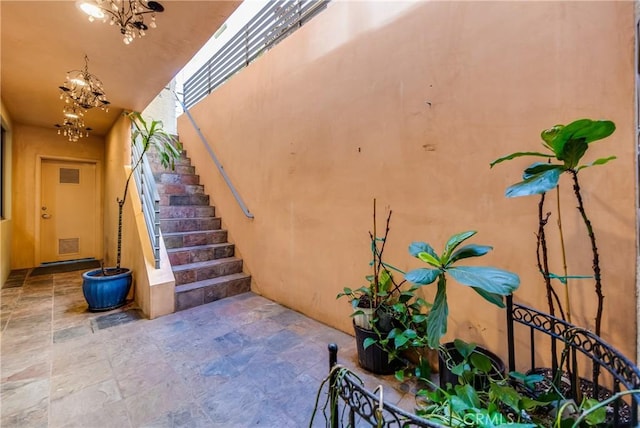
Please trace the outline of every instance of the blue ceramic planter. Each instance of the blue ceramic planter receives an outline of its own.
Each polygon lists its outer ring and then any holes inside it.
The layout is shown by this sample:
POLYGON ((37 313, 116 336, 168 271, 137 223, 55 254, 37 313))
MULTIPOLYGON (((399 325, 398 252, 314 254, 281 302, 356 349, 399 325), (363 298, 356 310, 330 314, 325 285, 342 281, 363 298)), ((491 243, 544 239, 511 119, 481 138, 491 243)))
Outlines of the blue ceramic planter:
POLYGON ((83 280, 83 292, 90 311, 106 311, 120 307, 124 305, 132 283, 132 275, 130 269, 123 268, 119 269, 113 268, 105 268, 107 275, 103 275, 103 271, 99 269, 89 271, 82 274, 83 280))

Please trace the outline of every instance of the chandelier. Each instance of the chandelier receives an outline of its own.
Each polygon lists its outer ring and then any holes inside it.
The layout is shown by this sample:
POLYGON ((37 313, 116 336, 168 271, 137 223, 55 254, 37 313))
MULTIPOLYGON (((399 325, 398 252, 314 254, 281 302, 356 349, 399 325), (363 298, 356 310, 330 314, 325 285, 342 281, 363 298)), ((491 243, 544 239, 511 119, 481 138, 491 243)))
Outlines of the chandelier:
POLYGON ((155 1, 129 0, 82 0, 78 2, 78 7, 89 16, 89 21, 93 22, 96 18, 106 22, 108 18, 111 25, 118 25, 125 44, 130 44, 137 37, 143 37, 149 28, 156 28, 155 15, 164 11, 164 7, 160 3, 155 1), (151 14, 148 26, 144 21, 144 14, 151 14))
POLYGON ((67 104, 75 104, 83 108, 85 111, 95 107, 108 111, 108 106, 110 103, 106 98, 102 83, 97 77, 88 71, 88 58, 85 54, 85 66, 83 70, 74 70, 67 73, 66 80, 64 84, 58 88, 61 89, 60 98, 65 100, 67 104))
POLYGON ((54 124, 58 129, 58 134, 61 134, 67 137, 70 142, 76 142, 81 138, 89 136, 89 133, 92 129, 85 126, 83 118, 83 110, 77 104, 72 104, 63 108, 64 119, 62 124, 54 124))

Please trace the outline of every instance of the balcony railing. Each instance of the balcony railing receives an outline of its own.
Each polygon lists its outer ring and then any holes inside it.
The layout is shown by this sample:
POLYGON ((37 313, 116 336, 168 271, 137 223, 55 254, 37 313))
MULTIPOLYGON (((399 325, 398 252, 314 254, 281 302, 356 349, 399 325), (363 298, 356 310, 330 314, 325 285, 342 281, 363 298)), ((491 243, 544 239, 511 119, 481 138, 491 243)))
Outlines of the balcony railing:
POLYGON ((274 46, 326 7, 329 0, 278 0, 268 2, 266 6, 261 10, 232 38, 211 57, 197 72, 184 83, 183 94, 183 104, 190 108, 213 91, 235 73, 247 66, 265 51, 274 46))

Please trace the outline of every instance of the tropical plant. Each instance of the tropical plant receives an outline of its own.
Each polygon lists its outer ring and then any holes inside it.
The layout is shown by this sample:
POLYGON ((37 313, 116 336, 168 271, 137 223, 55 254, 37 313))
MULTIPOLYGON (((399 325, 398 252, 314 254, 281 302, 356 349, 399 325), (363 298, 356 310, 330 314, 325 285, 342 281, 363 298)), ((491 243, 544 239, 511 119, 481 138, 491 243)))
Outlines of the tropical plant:
MULTIPOLYGON (((547 287, 547 298, 551 314, 554 315, 554 297, 564 318, 564 314, 558 298, 550 282, 551 278, 559 278, 565 285, 570 277, 566 270, 566 260, 560 216, 560 197, 557 197, 558 205, 559 227, 565 272, 563 276, 554 275, 549 272, 549 267, 544 230, 549 214, 545 217, 543 213, 544 200, 546 192, 557 188, 562 173, 568 173, 571 177, 578 210, 585 225, 590 240, 593 259, 593 275, 598 304, 595 320, 595 332, 600 336, 604 296, 602 291, 600 261, 594 230, 585 208, 578 176, 579 172, 588 167, 605 164, 615 158, 615 156, 601 158, 589 163, 581 164, 582 159, 592 142, 608 137, 616 130, 613 121, 603 120, 579 119, 567 125, 557 125, 541 132, 542 145, 552 153, 532 152, 516 152, 492 161, 490 166, 509 160, 525 156, 543 157, 548 162, 535 162, 524 170, 523 180, 507 188, 506 197, 527 196, 537 194, 541 195, 538 211, 539 220, 538 239, 538 263, 547 287)), ((568 312, 568 321, 570 322, 570 307, 568 287, 565 286, 565 308, 568 312)))
POLYGON ((126 180, 122 198, 117 198, 118 208, 118 223, 117 246, 116 269, 110 274, 116 274, 120 272, 121 259, 122 227, 123 207, 127 198, 130 181, 134 173, 141 164, 145 155, 149 149, 154 148, 159 156, 162 167, 175 169, 175 158, 179 157, 182 150, 182 145, 174 136, 164 131, 162 121, 158 120, 151 120, 147 122, 139 112, 128 112, 124 114, 130 119, 134 129, 131 135, 131 145, 140 144, 141 150, 140 155, 136 161, 132 164, 131 169, 126 180))
POLYGON ((493 267, 483 266, 458 266, 457 262, 466 258, 483 256, 493 249, 489 246, 472 244, 468 244, 458 248, 463 242, 475 235, 477 231, 466 231, 452 236, 447 242, 441 255, 437 254, 430 244, 423 242, 413 242, 409 247, 410 254, 428 264, 431 267, 414 269, 405 275, 405 279, 418 286, 429 285, 437 281, 437 289, 434 301, 426 317, 426 343, 433 349, 437 349, 441 338, 447 331, 448 306, 447 299, 447 275, 451 277, 461 284, 468 286, 490 303, 505 308, 503 296, 511 294, 518 288, 520 281, 517 274, 493 267))

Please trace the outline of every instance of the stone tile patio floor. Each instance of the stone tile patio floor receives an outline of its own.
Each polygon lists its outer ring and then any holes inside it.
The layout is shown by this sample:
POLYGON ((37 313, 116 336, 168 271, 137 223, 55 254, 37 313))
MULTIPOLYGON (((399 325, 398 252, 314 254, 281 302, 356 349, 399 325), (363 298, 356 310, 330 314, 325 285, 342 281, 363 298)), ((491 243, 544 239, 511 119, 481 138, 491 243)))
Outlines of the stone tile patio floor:
MULTIPOLYGON (((14 271, 1 291, 0 327, 2 332, 0 354, 1 393, 0 398, 0 427, 246 427, 250 426, 281 427, 305 427, 309 424, 319 385, 328 373, 328 342, 339 344, 338 363, 356 370, 370 391, 380 384, 385 386, 385 400, 411 410, 415 399, 407 386, 399 384, 390 376, 376 377, 357 367, 354 338, 253 293, 247 293, 153 320, 141 318, 139 309, 131 305, 107 313, 89 313, 82 294, 80 271, 29 277, 30 270, 14 271)), ((313 426, 325 426, 324 418, 318 414, 313 426)))

